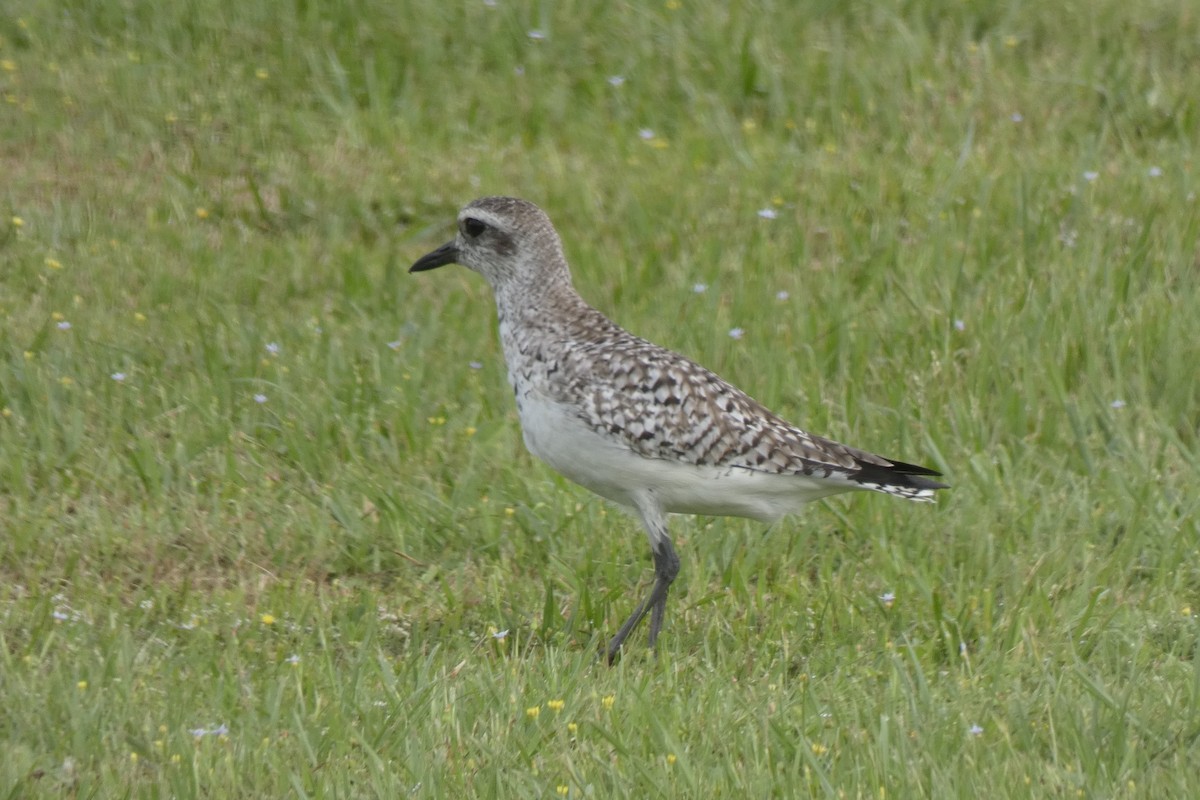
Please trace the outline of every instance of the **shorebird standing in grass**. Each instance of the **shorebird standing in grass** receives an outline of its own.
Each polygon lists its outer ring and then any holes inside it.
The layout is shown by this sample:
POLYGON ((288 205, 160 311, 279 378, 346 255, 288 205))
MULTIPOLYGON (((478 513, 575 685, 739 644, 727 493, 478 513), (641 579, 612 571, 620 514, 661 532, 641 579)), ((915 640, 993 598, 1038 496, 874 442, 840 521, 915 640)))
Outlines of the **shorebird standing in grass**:
POLYGON ((501 342, 527 448, 567 478, 633 511, 640 518, 650 542, 655 570, 654 587, 609 642, 607 656, 613 662, 632 630, 650 613, 649 643, 653 649, 662 626, 669 588, 681 565, 668 531, 668 513, 747 517, 771 524, 813 500, 846 491, 869 490, 927 502, 942 485, 935 470, 889 459, 817 436, 795 427, 713 373, 685 357, 630 334, 585 302, 574 289, 559 236, 545 213, 531 202, 507 197, 486 197, 471 202, 459 212, 457 237, 415 262, 409 272, 421 272, 456 262, 484 276, 495 293, 501 342))

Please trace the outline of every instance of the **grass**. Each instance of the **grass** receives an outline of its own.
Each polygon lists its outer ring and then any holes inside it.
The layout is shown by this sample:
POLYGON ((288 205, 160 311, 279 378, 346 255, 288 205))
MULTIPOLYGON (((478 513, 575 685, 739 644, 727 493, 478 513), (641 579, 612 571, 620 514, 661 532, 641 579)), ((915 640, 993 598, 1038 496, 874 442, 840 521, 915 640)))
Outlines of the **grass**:
POLYGON ((0 23, 0 708, 0 796, 795 796, 1184 797, 1200 793, 1200 562, 1197 494, 1200 342, 1195 84, 1200 18, 1191 3, 888 2, 872 4, 671 1, 664 4, 357 2, 17 3, 0 23), (695 357, 801 425, 876 451, 943 469, 954 487, 933 509, 866 495, 828 501, 771 530, 744 520, 677 518, 672 527, 683 561, 657 661, 637 648, 610 670, 597 654, 649 583, 648 549, 637 525, 525 454, 506 383, 487 286, 463 269, 408 277, 407 264, 448 237, 457 207, 490 192, 525 196, 546 208, 561 230, 581 293, 629 329, 695 357))

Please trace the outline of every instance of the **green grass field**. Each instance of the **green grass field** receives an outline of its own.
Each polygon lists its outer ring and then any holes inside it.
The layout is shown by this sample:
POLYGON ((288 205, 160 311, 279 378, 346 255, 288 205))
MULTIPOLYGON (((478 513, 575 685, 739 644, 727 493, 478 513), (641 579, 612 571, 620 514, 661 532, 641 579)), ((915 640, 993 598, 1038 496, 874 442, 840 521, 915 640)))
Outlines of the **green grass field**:
POLYGON ((1200 11, 1192 0, 1030 2, 938 0, 594 3, 430 0, 115 2, 13 0, 0 20, 0 797, 1194 797, 1200 795, 1200 202, 1200 11), (770 529, 744 520, 677 517, 672 528, 683 563, 656 660, 639 631, 617 667, 603 666, 602 647, 650 584, 649 548, 636 521, 555 475, 524 451, 484 281, 460 267, 410 277, 408 264, 449 237, 457 207, 482 194, 515 194, 543 205, 561 231, 581 294, 628 329, 699 360, 804 428, 945 472, 953 488, 932 508, 867 494, 832 499, 770 529))

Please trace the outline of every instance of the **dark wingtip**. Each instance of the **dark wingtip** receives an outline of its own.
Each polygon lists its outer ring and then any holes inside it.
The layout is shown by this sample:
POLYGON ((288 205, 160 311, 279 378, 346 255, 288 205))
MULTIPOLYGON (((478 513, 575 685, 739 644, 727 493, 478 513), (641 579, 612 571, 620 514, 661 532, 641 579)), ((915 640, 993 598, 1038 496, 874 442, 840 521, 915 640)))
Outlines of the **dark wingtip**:
POLYGON ((934 477, 941 477, 942 473, 926 467, 888 459, 888 465, 862 464, 860 470, 852 477, 857 482, 903 487, 922 490, 934 490, 950 488, 949 484, 930 479, 934 477))

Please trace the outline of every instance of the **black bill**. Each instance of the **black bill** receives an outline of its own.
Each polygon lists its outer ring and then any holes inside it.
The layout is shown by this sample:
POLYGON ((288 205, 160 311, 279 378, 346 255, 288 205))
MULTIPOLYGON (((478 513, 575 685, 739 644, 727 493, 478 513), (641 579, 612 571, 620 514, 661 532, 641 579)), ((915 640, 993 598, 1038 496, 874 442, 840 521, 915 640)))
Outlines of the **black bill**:
POLYGON ((418 259, 409 269, 410 273, 425 271, 434 269, 449 264, 456 263, 459 254, 455 242, 451 241, 418 259))

